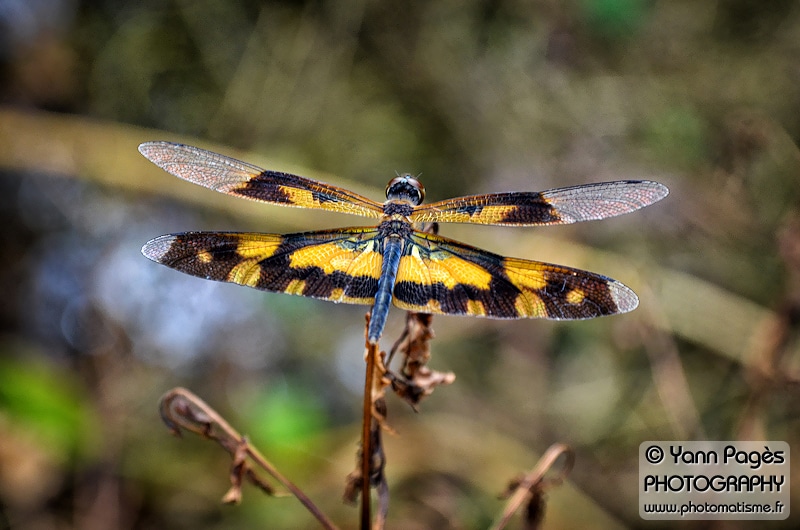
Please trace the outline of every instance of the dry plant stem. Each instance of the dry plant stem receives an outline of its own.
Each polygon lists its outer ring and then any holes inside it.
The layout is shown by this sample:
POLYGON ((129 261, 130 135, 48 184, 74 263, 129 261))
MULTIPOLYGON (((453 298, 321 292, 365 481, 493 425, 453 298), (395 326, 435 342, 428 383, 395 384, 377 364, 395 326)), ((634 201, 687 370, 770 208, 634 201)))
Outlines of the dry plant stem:
POLYGON ((753 359, 751 367, 746 373, 746 379, 750 388, 748 399, 739 418, 736 430, 740 439, 765 439, 767 430, 766 421, 770 399, 775 397, 776 393, 785 390, 796 391, 798 387, 798 379, 792 372, 790 360, 791 345, 797 337, 797 326, 800 321, 800 212, 795 211, 789 214, 778 229, 776 236, 778 251, 788 275, 784 298, 774 316, 760 323, 756 328, 750 341, 748 358, 753 359))
MULTIPOLYGON (((184 388, 176 387, 162 397, 160 407, 161 417, 173 434, 180 436, 183 429, 216 441, 234 458, 234 465, 240 476, 245 476, 258 486, 266 490, 267 486, 246 466, 245 457, 250 459, 293 494, 320 523, 325 529, 336 530, 336 525, 325 516, 301 490, 279 472, 258 450, 251 446, 247 439, 230 426, 217 412, 196 395, 184 388), (216 432, 218 428, 222 433, 216 432)), ((233 487, 225 498, 238 499, 233 487)))
POLYGON ((373 381, 378 351, 378 345, 367 340, 366 349, 366 369, 363 401, 361 463, 361 473, 362 477, 361 488, 361 516, 360 529, 365 530, 370 528, 371 514, 371 459, 372 455, 371 434, 373 403, 373 381))
MULTIPOLYGON (((664 332, 659 330, 669 329, 667 318, 660 310, 658 304, 648 304, 648 317, 646 321, 654 324, 652 328, 644 322, 638 326, 639 335, 649 359, 654 383, 660 399, 678 439, 706 438, 699 412, 690 391, 686 373, 674 340, 664 332)), ((655 301, 655 294, 643 286, 642 296, 655 301)))
POLYGON ((776 317, 760 324, 758 332, 753 337, 750 356, 754 359, 753 367, 746 375, 750 390, 747 401, 740 415, 736 429, 739 439, 763 439, 767 436, 764 418, 767 414, 767 406, 770 398, 777 391, 795 387, 798 383, 783 365, 788 351, 788 346, 792 338, 792 332, 799 313, 798 306, 790 301, 778 311, 776 317))
POLYGON ((517 483, 511 495, 499 520, 492 526, 492 530, 503 530, 514 515, 527 500, 538 497, 546 487, 556 486, 562 483, 572 470, 574 463, 574 452, 570 447, 564 444, 553 444, 545 452, 533 469, 517 483), (559 473, 545 484, 544 477, 562 455, 565 459, 559 473))

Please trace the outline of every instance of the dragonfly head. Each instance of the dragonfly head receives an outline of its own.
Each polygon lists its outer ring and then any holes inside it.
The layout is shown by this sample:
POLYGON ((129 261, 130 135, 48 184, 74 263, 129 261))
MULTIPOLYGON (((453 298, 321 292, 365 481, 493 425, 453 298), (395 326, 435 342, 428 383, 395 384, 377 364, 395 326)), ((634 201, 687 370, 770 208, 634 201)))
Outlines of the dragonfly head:
POLYGON ((388 200, 401 200, 406 201, 416 206, 423 202, 425 194, 424 186, 415 178, 408 174, 404 174, 390 180, 386 188, 386 196, 388 200))

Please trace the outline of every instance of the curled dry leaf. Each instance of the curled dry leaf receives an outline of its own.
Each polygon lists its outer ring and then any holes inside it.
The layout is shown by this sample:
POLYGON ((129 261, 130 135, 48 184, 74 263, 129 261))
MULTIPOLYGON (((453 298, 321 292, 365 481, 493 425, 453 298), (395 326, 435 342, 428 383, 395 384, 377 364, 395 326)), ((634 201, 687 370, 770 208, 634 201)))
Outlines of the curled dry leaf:
POLYGON ((247 440, 243 439, 234 452, 231 466, 230 475, 231 487, 223 497, 223 503, 228 504, 237 504, 241 501, 242 495, 242 481, 248 470, 247 463, 247 440))
MULTIPOLYGON (((385 470, 386 461, 385 454, 382 443, 382 428, 377 421, 373 421, 373 425, 370 430, 371 439, 370 444, 370 473, 369 478, 370 486, 374 488, 378 487, 386 483, 385 470)), ((344 501, 351 504, 355 503, 362 487, 363 481, 363 475, 360 464, 363 457, 363 453, 361 448, 359 448, 356 459, 358 464, 355 470, 347 475, 345 491, 343 497, 344 501)))
POLYGON ((403 363, 399 375, 387 371, 387 377, 392 386, 393 391, 416 410, 422 399, 428 396, 440 385, 451 384, 455 379, 455 375, 451 372, 441 372, 430 369, 427 365, 430 359, 430 341, 435 337, 432 328, 432 315, 427 314, 408 312, 405 329, 389 354, 389 360, 397 353, 403 356, 403 363))
POLYGON ((232 459, 230 474, 231 487, 222 498, 223 502, 229 504, 239 503, 242 498, 242 485, 245 479, 269 495, 274 496, 276 492, 272 486, 256 474, 254 466, 262 469, 292 493, 320 523, 325 529, 335 529, 336 527, 301 490, 285 477, 255 448, 251 446, 248 440, 234 429, 212 408, 196 395, 186 389, 178 387, 166 393, 160 401, 159 408, 162 419, 172 433, 178 436, 185 430, 216 442, 228 452, 232 459))

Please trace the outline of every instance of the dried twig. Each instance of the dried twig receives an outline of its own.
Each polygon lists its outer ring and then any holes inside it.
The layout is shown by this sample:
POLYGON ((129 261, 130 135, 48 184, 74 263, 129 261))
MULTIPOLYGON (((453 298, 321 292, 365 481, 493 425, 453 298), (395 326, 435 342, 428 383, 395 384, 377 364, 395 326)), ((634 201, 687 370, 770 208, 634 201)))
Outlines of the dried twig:
POLYGON ((362 415, 362 424, 361 447, 357 454, 358 466, 347 476, 344 497, 345 502, 354 503, 360 492, 361 500, 360 529, 365 530, 371 527, 371 488, 378 488, 378 514, 372 528, 379 529, 383 528, 388 510, 388 487, 385 477, 385 453, 383 447, 381 433, 387 411, 385 400, 385 388, 387 384, 384 375, 386 371, 383 361, 383 353, 379 351, 378 344, 369 342, 367 335, 369 326, 369 314, 367 314, 365 330, 366 348, 365 354, 366 368, 362 415))
POLYGON ((333 529, 337 528, 313 503, 301 490, 279 472, 258 450, 251 446, 247 439, 230 426, 219 414, 196 395, 184 388, 177 387, 166 393, 160 401, 160 412, 162 419, 174 435, 180 437, 185 430, 216 442, 232 456, 231 476, 231 487, 222 499, 225 503, 238 503, 242 496, 242 483, 245 478, 251 483, 270 495, 275 495, 274 489, 256 474, 251 466, 250 461, 256 464, 293 494, 326 529, 333 529))
POLYGON ((753 360, 746 374, 746 380, 750 389, 747 401, 740 415, 736 431, 741 439, 762 439, 767 436, 763 418, 767 416, 766 409, 770 399, 777 390, 793 389, 796 391, 800 383, 789 362, 791 347, 798 337, 798 323, 800 323, 800 212, 792 212, 784 220, 776 234, 777 246, 787 274, 785 294, 773 317, 762 322, 757 326, 749 345, 749 358, 753 360))
POLYGON ((492 526, 492 530, 502 530, 522 505, 526 503, 525 527, 529 529, 538 528, 543 518, 544 512, 544 501, 543 494, 547 488, 560 485, 566 478, 572 469, 574 462, 574 452, 569 446, 562 444, 554 444, 549 447, 534 468, 525 476, 511 481, 506 491, 501 497, 509 499, 499 520, 492 526), (553 467, 555 463, 563 455, 564 461, 559 472, 555 477, 545 481, 545 476, 553 467))
MULTIPOLYGON (((366 355, 366 370, 363 400, 361 468, 361 530, 369 529, 371 518, 370 512, 371 506, 371 482, 373 463, 373 453, 377 448, 373 443, 373 434, 373 394, 372 390, 374 382, 376 362, 378 355, 378 345, 367 340, 366 355)), ((369 318, 367 318, 367 330, 368 328, 369 318)))

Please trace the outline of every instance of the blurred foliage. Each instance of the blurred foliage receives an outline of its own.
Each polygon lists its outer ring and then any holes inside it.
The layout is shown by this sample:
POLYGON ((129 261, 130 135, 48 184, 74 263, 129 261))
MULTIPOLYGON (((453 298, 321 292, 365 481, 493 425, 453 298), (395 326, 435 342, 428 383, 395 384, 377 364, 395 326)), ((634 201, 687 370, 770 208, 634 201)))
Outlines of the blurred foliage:
MULTIPOLYGON (((484 528, 502 508, 495 495, 554 441, 573 445, 578 458, 569 484, 548 494, 545 528, 642 526, 636 506, 637 446, 647 439, 723 439, 800 440, 800 333, 800 6, 791 0, 646 1, 638 0, 364 2, 360 1, 150 0, 135 2, 60 0, 0 0, 0 402, 0 528, 297 528, 314 523, 293 498, 265 498, 250 488, 238 508, 218 504, 228 485, 226 456, 195 440, 173 440, 157 420, 158 396, 177 384, 194 390, 258 443, 334 520, 353 528, 357 510, 340 502, 345 476, 352 468, 359 430, 364 308, 338 306, 193 279, 152 264, 138 253, 143 242, 162 233, 201 229, 288 231, 349 225, 350 218, 244 203, 177 180, 145 162, 135 150, 140 141, 177 138, 267 167, 304 174, 358 190, 376 199, 394 171, 421 173, 431 201, 467 193, 538 189, 611 179, 654 178, 673 190, 668 200, 624 218, 542 231, 444 225, 441 233, 500 253, 582 267, 616 277, 639 292, 642 306, 631 315, 578 323, 435 318, 432 368, 456 372, 457 380, 425 401, 419 414, 390 399, 389 422, 399 433, 387 438, 391 528, 484 528)), ((399 310, 390 316, 386 348, 403 326, 399 310)), ((795 463, 792 487, 797 507, 800 471, 795 463)), ((778 527, 797 527, 798 510, 778 527)))
POLYGON ((0 404, 4 411, 4 418, 12 425, 19 428, 34 437, 43 448, 62 458, 82 453, 92 448, 91 440, 86 438, 98 434, 98 425, 92 425, 88 416, 91 410, 77 394, 79 390, 69 376, 65 377, 55 371, 54 367, 46 364, 37 365, 35 355, 33 361, 24 363, 3 358, 0 367, 0 404))

